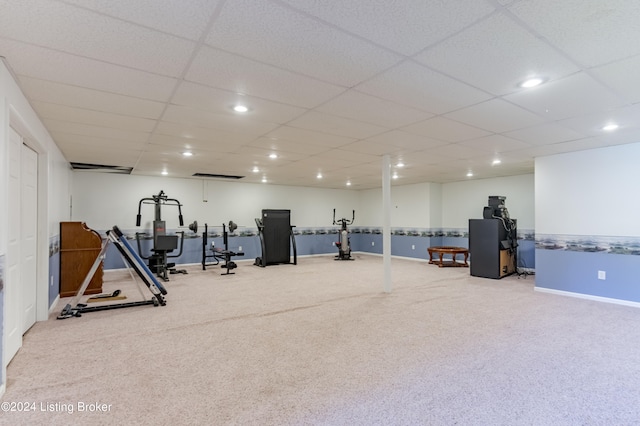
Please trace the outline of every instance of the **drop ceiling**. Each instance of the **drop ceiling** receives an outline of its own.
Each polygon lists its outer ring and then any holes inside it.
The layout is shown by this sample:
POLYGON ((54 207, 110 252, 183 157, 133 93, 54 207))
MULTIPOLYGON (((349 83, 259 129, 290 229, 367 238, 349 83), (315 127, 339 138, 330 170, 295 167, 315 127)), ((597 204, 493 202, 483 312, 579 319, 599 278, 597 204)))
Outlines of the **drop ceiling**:
POLYGON ((69 162, 133 168, 131 174, 195 178, 194 174, 245 176, 234 181, 318 187, 367 189, 381 187, 382 156, 390 156, 396 185, 424 182, 440 183, 533 173, 535 157, 640 141, 640 2, 625 0, 520 0, 321 0, 0 0, 0 54, 14 73, 22 90, 69 162), (519 84, 532 75, 544 78, 543 85, 523 90, 519 84), (242 103, 250 109, 244 113, 234 112, 232 106, 242 103), (616 122, 617 131, 602 131, 603 125, 616 122))

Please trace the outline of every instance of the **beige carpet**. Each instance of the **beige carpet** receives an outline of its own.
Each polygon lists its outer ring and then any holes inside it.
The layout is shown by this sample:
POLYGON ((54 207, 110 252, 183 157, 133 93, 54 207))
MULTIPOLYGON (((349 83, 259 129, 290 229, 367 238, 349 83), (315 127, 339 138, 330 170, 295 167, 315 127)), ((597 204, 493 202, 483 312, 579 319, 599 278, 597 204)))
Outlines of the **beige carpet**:
MULTIPOLYGON (((63 300, 49 321, 38 323, 25 335, 24 345, 7 370, 8 380, 3 402, 29 402, 35 412, 0 412, 0 424, 305 425, 601 425, 640 424, 640 309, 534 292, 534 278, 522 279, 513 276, 498 280, 470 277, 468 268, 441 268, 422 262, 398 259, 392 261, 394 289, 390 295, 383 292, 381 257, 358 255, 354 261, 334 261, 332 257, 301 258, 298 265, 279 265, 261 268, 242 262, 234 275, 222 276, 220 268, 187 267, 189 275, 170 275, 166 307, 148 306, 84 314, 81 318, 54 319, 68 300, 63 300)), ((103 291, 120 289, 130 302, 141 296, 122 272, 109 272, 103 291)))

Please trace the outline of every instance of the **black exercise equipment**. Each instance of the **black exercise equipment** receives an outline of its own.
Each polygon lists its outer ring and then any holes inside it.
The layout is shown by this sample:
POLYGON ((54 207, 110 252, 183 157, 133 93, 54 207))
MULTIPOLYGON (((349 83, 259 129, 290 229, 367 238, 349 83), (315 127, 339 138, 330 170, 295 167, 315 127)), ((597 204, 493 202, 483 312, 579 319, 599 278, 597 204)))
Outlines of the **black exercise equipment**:
POLYGON ((262 256, 255 259, 255 265, 263 267, 276 264, 290 263, 297 264, 297 252, 295 239, 293 231, 294 226, 290 225, 290 210, 262 210, 262 217, 255 219, 261 244, 262 256), (293 262, 291 262, 291 252, 293 249, 293 262))
POLYGON ((338 254, 335 258, 335 260, 352 260, 351 255, 350 239, 349 235, 348 226, 349 225, 353 224, 355 217, 355 210, 352 211, 352 219, 350 220, 343 218, 336 221, 335 215, 336 209, 333 209, 333 225, 340 225, 341 227, 339 233, 339 241, 335 243, 339 250, 338 254))
MULTIPOLYGON (((114 226, 112 230, 107 231, 107 237, 95 261, 73 299, 64 307, 57 319, 64 319, 72 317, 79 317, 84 313, 146 305, 161 306, 165 306, 166 302, 163 296, 167 294, 166 290, 155 278, 152 273, 133 249, 117 226, 114 226), (95 306, 88 307, 86 304, 78 303, 91 281, 106 253, 109 243, 113 243, 120 253, 133 279, 135 280, 130 268, 134 270, 153 295, 151 299, 139 301, 95 306)), ((116 290, 111 296, 116 296, 120 294, 120 290, 116 290)))
POLYGON ((149 269, 154 272, 165 281, 168 281, 167 271, 172 274, 179 273, 187 274, 187 270, 179 270, 175 269, 175 263, 168 263, 168 258, 175 258, 182 255, 184 239, 184 231, 177 232, 181 238, 176 235, 166 235, 166 223, 161 218, 161 206, 177 206, 179 214, 179 225, 183 226, 183 218, 181 210, 182 204, 176 199, 168 198, 161 189, 160 193, 149 198, 144 198, 139 201, 138 212, 136 222, 136 226, 141 226, 141 209, 143 204, 154 204, 155 208, 155 215, 153 223, 153 247, 149 256, 143 256, 140 240, 140 236, 146 234, 142 233, 136 233, 136 237, 138 248, 138 252, 143 259, 147 260, 149 269), (167 255, 179 247, 179 252, 175 255, 167 255))
MULTIPOLYGON (((243 256, 244 252, 236 252, 229 250, 228 243, 228 234, 225 223, 222 224, 223 230, 223 237, 224 249, 214 248, 212 242, 212 248, 211 246, 212 254, 207 256, 208 236, 208 226, 205 222, 205 229, 202 240, 202 267, 205 271, 207 266, 214 266, 219 264, 221 259, 225 262, 221 267, 226 269, 226 271, 220 275, 227 275, 234 274, 234 272, 230 272, 230 270, 237 268, 237 264, 231 260, 231 257, 236 256, 243 256), (205 260, 209 258, 215 259, 215 263, 207 264, 205 260)), ((238 226, 231 220, 228 225, 229 227, 229 232, 233 232, 238 226)), ((194 222, 195 229, 197 230, 197 222, 194 222)))

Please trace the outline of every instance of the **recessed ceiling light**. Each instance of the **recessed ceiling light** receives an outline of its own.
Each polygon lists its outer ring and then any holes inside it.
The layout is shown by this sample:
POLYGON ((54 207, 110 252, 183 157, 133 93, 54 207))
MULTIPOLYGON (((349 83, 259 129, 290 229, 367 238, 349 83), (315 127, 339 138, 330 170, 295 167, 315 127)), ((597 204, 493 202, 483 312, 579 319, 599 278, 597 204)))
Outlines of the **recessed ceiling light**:
POLYGON ((189 151, 186 151, 182 153, 183 156, 188 157, 193 156, 193 153, 189 151))
POLYGON ((398 179, 398 175, 399 174, 395 173, 392 175, 392 179, 398 179))
POLYGON ((160 173, 163 175, 168 175, 168 172, 165 170, 164 170, 160 173))
POLYGON ((269 158, 274 159, 278 158, 278 155, 274 153, 271 153, 269 156, 269 158))
POLYGON ((347 181, 346 184, 346 186, 351 186, 351 182, 349 181, 347 181))
POLYGON ((401 161, 397 163, 396 167, 401 168, 402 168, 406 165, 401 161))
POLYGON ((317 174, 317 179, 322 179, 323 177, 324 176, 320 173, 317 174))
POLYGON ((263 177, 261 181, 263 183, 267 183, 267 178, 265 177, 263 177))
POLYGON ((543 83, 545 79, 538 77, 533 77, 522 82, 519 86, 523 88, 530 88, 535 87, 543 83))
POLYGON ((238 104, 240 105, 234 105, 233 110, 236 112, 243 113, 248 111, 249 110, 247 106, 238 104))
POLYGON ((472 177, 473 175, 474 174, 470 171, 465 175, 468 177, 472 177))
POLYGON ((499 159, 495 159, 492 161, 492 165, 496 165, 501 164, 501 160, 499 159))
POLYGON ((259 168, 256 166, 254 166, 252 170, 253 173, 257 173, 259 172, 259 168))
POLYGON ((618 129, 619 125, 614 123, 610 123, 602 127, 602 130, 607 131, 612 131, 618 129))

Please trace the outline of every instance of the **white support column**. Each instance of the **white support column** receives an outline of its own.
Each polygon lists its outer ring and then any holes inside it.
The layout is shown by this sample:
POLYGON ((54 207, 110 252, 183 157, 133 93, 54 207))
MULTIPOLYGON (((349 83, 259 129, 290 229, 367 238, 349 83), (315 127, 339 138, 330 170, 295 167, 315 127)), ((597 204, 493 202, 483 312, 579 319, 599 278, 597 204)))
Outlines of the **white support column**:
POLYGON ((384 290, 386 293, 390 293, 392 289, 391 270, 391 195, 390 186, 391 180, 390 173, 391 175, 390 157, 384 154, 382 164, 382 198, 383 220, 383 258, 384 280, 384 290))

